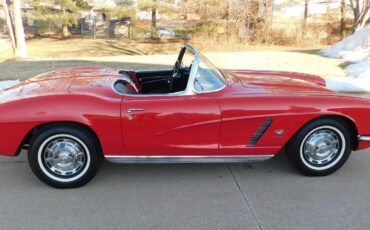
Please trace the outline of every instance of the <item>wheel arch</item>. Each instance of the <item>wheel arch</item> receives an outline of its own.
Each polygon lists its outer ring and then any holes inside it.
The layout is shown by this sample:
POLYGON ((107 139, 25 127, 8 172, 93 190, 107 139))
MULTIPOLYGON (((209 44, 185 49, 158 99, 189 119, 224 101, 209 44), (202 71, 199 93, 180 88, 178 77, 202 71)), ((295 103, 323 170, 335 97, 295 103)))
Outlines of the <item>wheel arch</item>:
MULTIPOLYGON (((338 114, 333 114, 331 115, 322 115, 314 118, 306 122, 303 126, 299 128, 296 132, 290 139, 290 140, 303 128, 309 124, 317 120, 322 119, 332 119, 337 121, 345 125, 350 133, 352 144, 352 150, 356 150, 357 149, 359 144, 358 139, 358 130, 356 125, 354 121, 350 118, 344 115, 338 114)), ((286 146, 288 144, 287 142, 286 146)))
POLYGON ((30 130, 28 132, 22 141, 18 148, 16 155, 19 155, 22 149, 26 148, 27 149, 28 148, 30 143, 35 136, 40 130, 53 127, 63 126, 76 127, 84 129, 86 131, 92 135, 96 140, 100 151, 102 155, 102 146, 99 138, 97 134, 92 128, 85 124, 79 122, 69 121, 56 121, 54 122, 49 122, 40 124, 34 127, 30 130))

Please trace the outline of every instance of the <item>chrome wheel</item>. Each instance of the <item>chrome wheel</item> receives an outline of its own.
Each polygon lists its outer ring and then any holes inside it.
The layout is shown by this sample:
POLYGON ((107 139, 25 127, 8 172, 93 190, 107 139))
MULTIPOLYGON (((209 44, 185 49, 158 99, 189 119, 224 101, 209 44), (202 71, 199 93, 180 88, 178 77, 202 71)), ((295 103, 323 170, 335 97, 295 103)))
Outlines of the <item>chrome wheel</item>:
POLYGON ((67 182, 75 180, 81 177, 86 171, 90 162, 90 154, 88 149, 84 143, 81 140, 74 136, 65 134, 57 134, 59 135, 52 136, 45 140, 41 145, 38 152, 38 159, 40 166, 41 170, 49 177, 55 180, 63 182, 67 182))
POLYGON ((302 142, 300 150, 300 154, 304 164, 312 169, 319 170, 324 170, 329 168, 336 164, 341 158, 344 152, 346 143, 345 144, 345 139, 341 131, 335 127, 329 126, 323 126, 315 129, 308 133, 302 142))
POLYGON ((82 146, 77 142, 71 139, 61 138, 52 141, 46 146, 44 155, 44 159, 45 163, 49 170, 56 174, 64 176, 76 174, 79 170, 81 170, 85 163, 86 159, 85 153, 82 146))

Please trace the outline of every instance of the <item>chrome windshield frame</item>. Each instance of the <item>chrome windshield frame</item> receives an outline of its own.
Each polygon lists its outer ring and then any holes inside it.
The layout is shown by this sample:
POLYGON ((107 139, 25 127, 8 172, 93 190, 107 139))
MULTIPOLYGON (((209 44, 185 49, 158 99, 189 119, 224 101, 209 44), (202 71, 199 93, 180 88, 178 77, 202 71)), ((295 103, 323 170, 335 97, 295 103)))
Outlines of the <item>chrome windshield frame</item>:
POLYGON ((211 61, 203 55, 199 53, 199 52, 196 48, 191 45, 187 43, 186 42, 185 47, 185 48, 194 55, 194 60, 192 64, 192 68, 190 72, 188 83, 186 88, 185 91, 187 95, 202 94, 216 92, 222 90, 227 86, 226 79, 222 72, 222 71, 215 67, 211 61), (198 71, 201 58, 202 59, 204 59, 204 62, 211 66, 210 67, 215 69, 221 76, 224 81, 223 87, 216 89, 204 91, 197 91, 194 86, 198 71))
POLYGON ((187 85, 184 92, 185 95, 192 95, 196 94, 194 86, 194 84, 198 71, 199 64, 200 60, 200 54, 198 50, 194 47, 187 43, 186 43, 184 47, 185 47, 187 51, 188 51, 194 55, 194 60, 192 64, 192 68, 191 68, 187 85))
MULTIPOLYGON (((178 92, 166 94, 124 94, 124 96, 135 97, 145 97, 156 96, 160 97, 167 96, 175 96, 192 95, 209 93, 219 91, 225 88, 227 84, 225 80, 225 82, 224 86, 218 89, 213 90, 209 91, 197 91, 194 86, 199 67, 200 59, 204 57, 206 61, 210 62, 209 60, 199 53, 199 51, 189 43, 185 43, 183 47, 184 48, 192 54, 194 55, 194 59, 192 63, 191 69, 189 75, 188 82, 186 87, 185 90, 178 92)), ((220 70, 216 68, 216 70, 220 72, 223 78, 225 79, 225 78, 220 70)), ((212 63, 211 67, 215 68, 212 63)))

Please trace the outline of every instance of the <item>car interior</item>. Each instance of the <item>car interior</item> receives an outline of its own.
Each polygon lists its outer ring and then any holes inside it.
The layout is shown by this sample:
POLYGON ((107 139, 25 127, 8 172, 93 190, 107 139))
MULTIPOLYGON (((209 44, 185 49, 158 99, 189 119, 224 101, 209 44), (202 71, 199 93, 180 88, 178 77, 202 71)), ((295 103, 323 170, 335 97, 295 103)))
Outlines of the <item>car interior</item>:
POLYGON ((142 71, 134 71, 134 72, 123 70, 118 71, 123 78, 123 79, 119 81, 115 82, 114 87, 115 91, 122 94, 166 94, 180 92, 186 89, 193 60, 194 60, 194 55, 189 52, 187 52, 186 48, 182 48, 173 69, 164 70, 142 71))

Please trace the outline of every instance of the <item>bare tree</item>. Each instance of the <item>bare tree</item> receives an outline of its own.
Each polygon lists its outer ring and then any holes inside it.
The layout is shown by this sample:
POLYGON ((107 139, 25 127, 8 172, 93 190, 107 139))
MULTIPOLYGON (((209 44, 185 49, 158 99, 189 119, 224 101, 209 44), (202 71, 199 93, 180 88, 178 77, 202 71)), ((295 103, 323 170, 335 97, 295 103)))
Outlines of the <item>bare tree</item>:
POLYGON ((303 40, 306 36, 307 25, 308 15, 309 0, 305 0, 304 3, 304 12, 302 26, 302 31, 301 36, 303 40))
POLYGON ((354 15, 353 24, 353 32, 356 32, 364 27, 369 19, 370 19, 370 0, 349 0, 349 4, 352 10, 354 15))
POLYGON ((24 29, 22 20, 20 0, 12 0, 14 1, 6 0, 2 0, 3 5, 6 17, 7 24, 12 44, 14 56, 20 58, 26 58, 27 56, 27 51, 26 47, 24 29))
POLYGON ((272 20, 272 12, 273 0, 247 0, 243 5, 239 5, 243 8, 241 13, 244 14, 245 21, 245 25, 247 29, 247 33, 253 40, 257 39, 261 41, 265 41, 266 36, 272 20))
POLYGON ((21 7, 20 0, 13 0, 14 16, 14 23, 16 43, 17 48, 16 51, 16 57, 26 58, 27 56, 27 51, 26 47, 24 30, 21 12, 21 7))
POLYGON ((186 0, 181 3, 181 5, 186 13, 187 14, 192 14, 192 13, 198 16, 200 20, 204 22, 218 18, 223 17, 223 15, 228 3, 227 4, 228 0, 186 0), (221 9, 221 4, 223 8, 224 7, 225 8, 221 9))
POLYGON ((11 39, 11 42, 14 55, 15 55, 16 45, 16 41, 14 31, 14 26, 12 22, 12 16, 9 9, 8 2, 6 0, 2 0, 2 2, 6 19, 7 27, 8 27, 9 35, 11 39))

